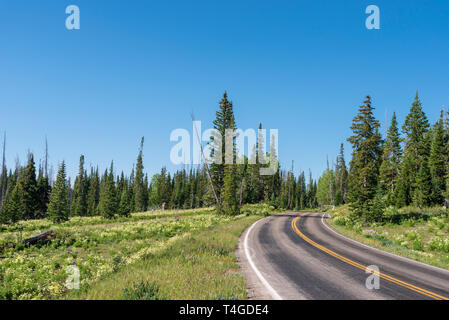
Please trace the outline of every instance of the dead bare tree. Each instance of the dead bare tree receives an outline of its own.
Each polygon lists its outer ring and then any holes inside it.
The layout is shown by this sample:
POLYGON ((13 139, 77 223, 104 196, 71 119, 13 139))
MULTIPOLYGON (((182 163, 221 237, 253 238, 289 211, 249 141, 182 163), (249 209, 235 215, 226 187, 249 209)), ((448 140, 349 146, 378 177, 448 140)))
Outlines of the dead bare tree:
POLYGON ((211 187, 218 207, 220 206, 220 202, 218 197, 212 180, 210 171, 207 163, 207 159, 204 153, 203 147, 201 141, 195 122, 195 120, 193 112, 191 113, 191 117, 195 127, 195 132, 197 137, 198 143, 200 147, 201 153, 203 160, 204 165, 206 168, 206 169, 211 187))

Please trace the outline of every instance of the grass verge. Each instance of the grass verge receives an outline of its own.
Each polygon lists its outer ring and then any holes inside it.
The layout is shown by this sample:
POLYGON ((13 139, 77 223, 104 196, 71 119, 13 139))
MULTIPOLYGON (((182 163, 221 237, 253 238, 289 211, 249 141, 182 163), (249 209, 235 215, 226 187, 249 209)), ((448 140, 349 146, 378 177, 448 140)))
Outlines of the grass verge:
POLYGON ((186 235, 174 241, 165 249, 148 254, 141 260, 118 271, 106 279, 89 286, 87 290, 81 291, 68 296, 69 298, 82 299, 202 299, 246 299, 246 284, 244 278, 239 272, 239 267, 236 261, 235 251, 239 237, 244 229, 263 216, 257 215, 240 215, 231 220, 210 228, 186 235))
POLYGON ((349 207, 345 205, 332 210, 326 211, 333 217, 327 220, 328 224, 340 233, 348 237, 370 246, 405 257, 428 264, 445 269, 449 269, 449 223, 445 211, 434 208, 424 209, 411 208, 395 209, 393 213, 387 211, 386 221, 382 223, 373 223, 369 225, 363 225, 359 223, 351 223, 349 217, 350 211, 349 207))

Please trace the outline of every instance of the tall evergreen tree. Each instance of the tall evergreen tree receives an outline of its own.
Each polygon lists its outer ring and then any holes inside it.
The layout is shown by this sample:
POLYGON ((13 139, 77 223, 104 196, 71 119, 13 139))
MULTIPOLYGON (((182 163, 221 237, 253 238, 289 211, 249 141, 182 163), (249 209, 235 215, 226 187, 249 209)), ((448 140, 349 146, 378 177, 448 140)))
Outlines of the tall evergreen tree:
POLYGON ((134 181, 133 193, 134 197, 134 212, 139 212, 146 211, 146 204, 147 200, 146 200, 148 196, 146 188, 144 187, 143 160, 143 151, 144 137, 142 137, 138 155, 137 159, 136 170, 134 181))
POLYGON ((274 136, 271 137, 270 147, 269 162, 267 165, 274 173, 271 175, 262 176, 264 185, 264 197, 265 201, 269 201, 271 205, 278 207, 278 201, 276 204, 276 199, 279 195, 280 185, 280 180, 279 171, 280 173, 279 161, 277 151, 277 147, 274 136))
POLYGON ((100 190, 100 183, 98 171, 98 168, 94 170, 92 167, 89 179, 87 195, 87 214, 88 216, 92 216, 99 215, 98 209, 100 190))
POLYGON ((2 220, 7 223, 14 223, 18 221, 23 218, 22 214, 23 210, 23 206, 22 197, 21 187, 17 184, 12 188, 11 194, 6 199, 4 209, 4 213, 5 217, 2 220))
POLYGON ((100 214, 104 217, 110 219, 114 218, 115 214, 118 213, 118 206, 116 192, 115 187, 115 183, 113 167, 113 162, 111 162, 109 173, 106 170, 105 177, 105 184, 103 192, 100 197, 100 204, 99 202, 100 214))
POLYGON ((131 211, 131 202, 132 192, 130 187, 126 186, 122 189, 120 196, 120 200, 119 204, 118 213, 120 216, 124 216, 126 217, 130 215, 131 211))
POLYGON ((416 182, 412 197, 414 204, 421 208, 424 207, 429 206, 431 202, 432 182, 431 175, 428 164, 425 160, 416 175, 416 182))
POLYGON ((446 191, 444 192, 445 206, 447 208, 449 208, 449 165, 448 163, 446 170, 447 168, 446 181, 446 191))
POLYGON ((346 202, 347 192, 347 185, 348 173, 345 160, 344 153, 344 147, 343 142, 340 146, 340 152, 337 158, 335 172, 336 185, 335 200, 335 204, 338 205, 344 204, 346 202))
POLYGON ((380 174, 379 181, 381 190, 386 196, 385 200, 387 204, 392 205, 396 204, 397 186, 400 173, 400 167, 402 155, 401 142, 396 115, 394 112, 392 119, 391 124, 388 130, 386 140, 384 146, 382 158, 382 163, 380 167, 380 174))
POLYGON ((2 214, 2 211, 3 203, 6 199, 6 194, 8 187, 8 183, 7 185, 8 180, 6 162, 6 134, 5 132, 3 137, 2 158, 2 162, 0 170, 0 214, 2 214))
MULTIPOLYGON (((230 129, 231 123, 235 126, 235 122, 232 103, 228 99, 227 92, 225 92, 219 104, 219 108, 216 112, 216 118, 213 122, 213 126, 214 132, 210 139, 211 155, 210 155, 213 162, 210 167, 212 181, 214 188, 214 193, 219 197, 224 194, 222 190, 224 182, 226 149, 226 130, 230 129)), ((222 198, 219 198, 219 205, 222 202, 222 198)), ((227 171, 232 172, 232 169, 227 171)))
POLYGON ((419 99, 418 93, 416 93, 415 99, 403 126, 403 131, 405 135, 404 154, 401 166, 401 175, 400 179, 401 187, 401 192, 402 198, 397 199, 397 203, 402 203, 406 205, 410 204, 412 201, 414 190, 417 187, 416 182, 416 176, 420 169, 424 164, 425 160, 428 156, 428 146, 426 145, 425 136, 429 128, 429 124, 419 99))
POLYGON ((78 175, 75 180, 71 210, 71 215, 76 216, 87 216, 87 187, 86 189, 87 180, 85 176, 84 165, 84 156, 81 154, 79 164, 79 171, 78 175))
POLYGON ((333 170, 332 170, 328 168, 322 175, 319 179, 318 181, 317 198, 318 204, 322 206, 327 205, 332 205, 333 203, 330 192, 331 187, 330 187, 334 182, 334 175, 333 170))
POLYGON ((348 180, 349 186, 349 197, 353 207, 355 216, 361 217, 369 213, 365 209, 365 203, 374 198, 376 190, 381 156, 381 136, 378 129, 380 125, 373 115, 374 108, 371 104, 371 99, 368 95, 363 105, 359 107, 359 113, 353 118, 353 123, 351 127, 354 135, 347 139, 352 144, 353 150, 348 180))
POLYGON ((445 141, 444 118, 443 112, 441 112, 440 118, 433 130, 430 152, 429 161, 429 165, 432 182, 432 188, 431 201, 435 204, 442 205, 444 202, 444 195, 446 187, 446 160, 448 152, 445 141))
POLYGON ((50 197, 50 201, 48 205, 47 217, 54 222, 59 223, 68 220, 69 216, 68 195, 68 186, 66 176, 65 162, 63 161, 58 172, 57 178, 51 193, 50 197))
MULTIPOLYGON (((232 142, 232 146, 226 146, 227 151, 231 150, 232 154, 232 163, 225 163, 224 167, 223 186, 221 190, 222 205, 222 209, 225 214, 235 215, 240 213, 239 201, 237 195, 237 175, 236 152, 235 139, 236 137, 234 132, 235 128, 235 122, 232 107, 232 103, 229 104, 228 114, 229 122, 226 129, 227 133, 233 136, 228 139, 226 139, 226 143, 232 142)), ((229 162, 230 158, 226 161, 229 162)))
POLYGON ((43 170, 39 170, 39 174, 37 182, 37 206, 36 217, 39 218, 44 218, 46 215, 48 204, 50 197, 51 192, 51 188, 48 177, 48 176, 43 175, 45 174, 43 170))
POLYGON ((34 157, 31 153, 29 157, 27 166, 23 169, 18 182, 18 188, 20 189, 22 206, 22 219, 34 219, 37 208, 38 201, 37 196, 37 187, 35 166, 34 157))

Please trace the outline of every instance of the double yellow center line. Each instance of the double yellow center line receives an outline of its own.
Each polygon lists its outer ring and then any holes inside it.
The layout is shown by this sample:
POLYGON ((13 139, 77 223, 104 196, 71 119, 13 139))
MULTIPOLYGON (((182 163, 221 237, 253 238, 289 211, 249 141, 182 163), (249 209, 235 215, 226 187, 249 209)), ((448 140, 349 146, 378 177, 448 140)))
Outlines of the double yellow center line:
MULTIPOLYGON (((296 224, 297 222, 302 216, 297 217, 292 220, 291 225, 294 231, 303 239, 310 244, 319 249, 336 258, 340 260, 364 271, 369 270, 368 267, 358 263, 343 256, 315 242, 303 234, 298 228, 296 224)), ((437 294, 403 281, 380 272, 373 271, 371 272, 386 280, 421 294, 434 299, 439 300, 449 300, 449 299, 443 296, 437 294)))

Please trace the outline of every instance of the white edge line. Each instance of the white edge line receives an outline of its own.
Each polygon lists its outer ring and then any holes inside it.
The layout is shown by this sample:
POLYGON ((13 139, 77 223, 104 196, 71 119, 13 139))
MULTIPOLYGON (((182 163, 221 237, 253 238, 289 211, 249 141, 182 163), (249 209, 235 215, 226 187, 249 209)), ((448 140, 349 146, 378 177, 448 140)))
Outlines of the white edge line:
POLYGON ((249 253, 248 248, 248 237, 250 233, 254 227, 260 220, 258 220, 249 228, 245 236, 244 243, 244 248, 245 254, 250 265, 259 279, 267 290, 268 290, 270 294, 274 300, 283 300, 282 298, 273 288, 267 281, 255 265, 249 253))
POLYGON ((324 216, 327 215, 323 213, 321 220, 322 224, 328 229, 332 231, 332 232, 345 239, 362 246, 365 247, 372 249, 381 253, 392 256, 401 260, 409 262, 413 264, 416 264, 445 273, 449 273, 449 270, 444 269, 434 266, 418 261, 392 253, 367 245, 353 239, 347 237, 339 233, 328 225, 328 224, 324 222, 324 216))

